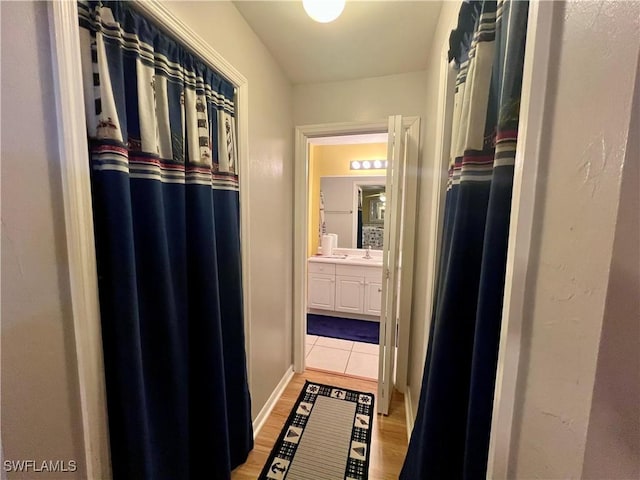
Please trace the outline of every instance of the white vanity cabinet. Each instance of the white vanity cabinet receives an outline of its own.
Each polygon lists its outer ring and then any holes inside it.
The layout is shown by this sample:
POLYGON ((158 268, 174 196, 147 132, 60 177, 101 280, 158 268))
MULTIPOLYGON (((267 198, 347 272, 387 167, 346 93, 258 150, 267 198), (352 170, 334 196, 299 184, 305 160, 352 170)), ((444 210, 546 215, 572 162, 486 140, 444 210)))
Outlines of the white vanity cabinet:
POLYGON ((309 262, 308 275, 308 308, 328 310, 334 311, 335 307, 335 264, 317 263, 309 262))
POLYGON ((343 316, 373 320, 381 314, 382 267, 378 265, 350 265, 346 262, 335 261, 336 263, 317 262, 311 259, 308 264, 308 308, 311 310, 315 309, 326 310, 326 315, 343 316))

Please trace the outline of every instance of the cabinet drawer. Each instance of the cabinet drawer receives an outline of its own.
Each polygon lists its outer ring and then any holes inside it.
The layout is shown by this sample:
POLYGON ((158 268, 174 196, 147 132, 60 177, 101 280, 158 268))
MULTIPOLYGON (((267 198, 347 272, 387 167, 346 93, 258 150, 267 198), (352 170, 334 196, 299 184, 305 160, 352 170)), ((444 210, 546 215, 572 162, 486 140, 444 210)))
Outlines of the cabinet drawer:
POLYGON ((332 263, 308 262, 308 273, 317 273, 328 274, 332 275, 335 274, 336 265, 332 263))
POLYGON ((381 281, 382 277, 382 267, 374 266, 343 265, 336 265, 335 271, 336 275, 355 276, 361 277, 369 279, 376 281, 381 281))

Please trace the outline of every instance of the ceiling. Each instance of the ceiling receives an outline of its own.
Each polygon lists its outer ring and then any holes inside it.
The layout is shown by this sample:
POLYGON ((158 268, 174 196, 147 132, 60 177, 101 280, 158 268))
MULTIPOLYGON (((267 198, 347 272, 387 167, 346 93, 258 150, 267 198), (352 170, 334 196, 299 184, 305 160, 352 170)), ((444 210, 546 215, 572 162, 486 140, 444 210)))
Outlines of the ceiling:
POLYGON ((253 1, 235 0, 234 5, 281 66, 293 84, 327 82, 379 76, 423 70, 427 65, 427 55, 442 5, 442 1, 406 1, 400 0, 366 1, 348 0, 341 16, 333 22, 325 24, 318 23, 306 15, 301 0, 287 1, 253 1))

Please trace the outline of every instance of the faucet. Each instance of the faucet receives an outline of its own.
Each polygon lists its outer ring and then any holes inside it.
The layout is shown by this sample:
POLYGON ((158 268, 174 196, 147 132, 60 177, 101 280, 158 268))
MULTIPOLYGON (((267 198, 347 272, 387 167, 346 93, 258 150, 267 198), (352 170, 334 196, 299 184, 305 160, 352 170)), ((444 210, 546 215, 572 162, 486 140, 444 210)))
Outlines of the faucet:
POLYGON ((371 246, 369 245, 368 244, 365 256, 362 257, 365 259, 370 259, 372 258, 370 254, 371 246))

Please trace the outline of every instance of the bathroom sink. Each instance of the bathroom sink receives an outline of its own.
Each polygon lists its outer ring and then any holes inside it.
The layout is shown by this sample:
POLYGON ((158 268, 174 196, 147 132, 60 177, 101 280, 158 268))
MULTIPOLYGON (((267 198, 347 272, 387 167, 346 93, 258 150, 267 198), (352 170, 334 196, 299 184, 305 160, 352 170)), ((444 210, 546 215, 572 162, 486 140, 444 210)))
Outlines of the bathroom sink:
POLYGON ((371 264, 381 264, 382 262, 382 258, 378 256, 372 256, 369 258, 364 257, 366 256, 360 255, 348 255, 346 258, 347 261, 351 262, 371 264))

